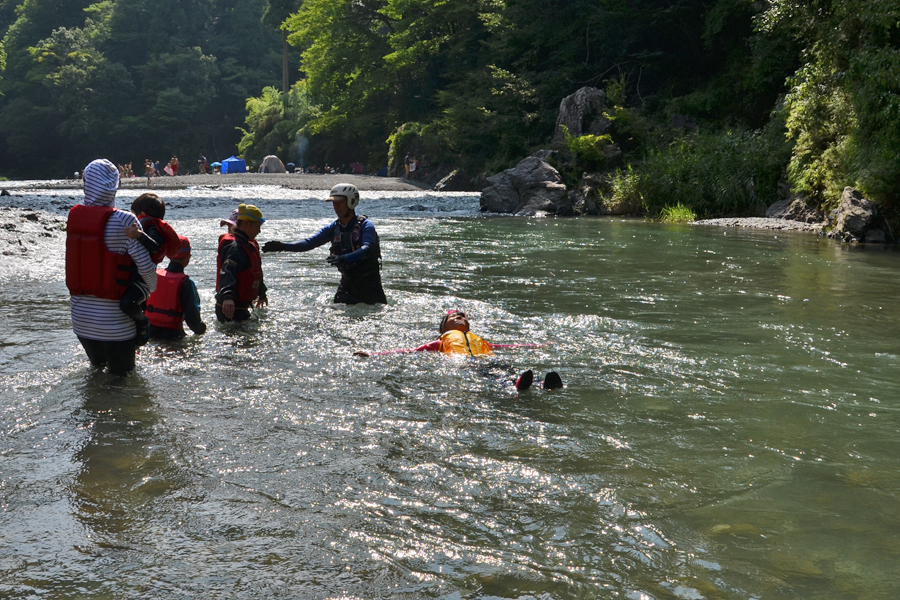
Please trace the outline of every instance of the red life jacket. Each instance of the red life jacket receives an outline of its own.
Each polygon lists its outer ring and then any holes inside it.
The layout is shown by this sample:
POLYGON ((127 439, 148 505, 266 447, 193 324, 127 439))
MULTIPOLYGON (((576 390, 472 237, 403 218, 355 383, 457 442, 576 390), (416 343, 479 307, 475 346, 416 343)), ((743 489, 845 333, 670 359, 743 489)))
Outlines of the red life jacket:
POLYGON ((263 280, 263 276, 259 246, 255 241, 249 241, 230 233, 220 236, 218 249, 217 266, 216 293, 220 288, 220 276, 222 268, 222 248, 226 243, 237 242, 243 248, 250 260, 250 268, 237 272, 236 277, 237 281, 236 300, 243 303, 250 304, 259 296, 259 289, 263 280))
POLYGON ((151 260, 158 265, 166 256, 171 259, 177 257, 181 249, 181 243, 175 230, 166 222, 157 218, 147 216, 142 214, 141 220, 147 220, 146 227, 155 226, 165 239, 158 250, 151 255, 151 260))
POLYGON ((148 298, 145 313, 151 324, 157 327, 169 329, 183 329, 184 311, 181 299, 181 289, 183 284, 188 278, 187 274, 170 272, 164 269, 157 269, 157 288, 148 298))
POLYGON ((110 217, 117 210, 113 207, 76 205, 69 212, 66 228, 66 284, 72 296, 90 295, 111 300, 121 299, 131 279, 132 268, 134 263, 130 255, 111 252, 105 244, 105 227, 110 217))

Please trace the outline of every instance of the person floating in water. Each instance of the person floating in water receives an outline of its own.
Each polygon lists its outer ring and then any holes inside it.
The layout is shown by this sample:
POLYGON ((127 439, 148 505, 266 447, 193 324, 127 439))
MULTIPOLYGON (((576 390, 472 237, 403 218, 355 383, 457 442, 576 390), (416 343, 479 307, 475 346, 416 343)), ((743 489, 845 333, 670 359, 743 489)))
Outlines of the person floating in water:
MULTIPOLYGON (((363 351, 354 352, 354 356, 365 357, 388 354, 424 351, 441 352, 447 354, 474 356, 492 355, 494 349, 526 348, 543 347, 547 344, 491 344, 470 331, 470 325, 466 315, 463 311, 456 309, 451 309, 443 317, 439 326, 440 338, 431 342, 412 348, 390 350, 370 353, 363 351)), ((547 373, 542 384, 543 389, 558 389, 564 386, 558 373, 552 371, 547 373)), ((534 375, 532 370, 527 370, 520 375, 515 384, 518 391, 524 391, 532 385, 534 375)))
POLYGON ((326 260, 340 271, 341 279, 333 303, 354 304, 387 304, 381 280, 381 257, 379 237, 372 222, 364 215, 357 215, 355 211, 360 201, 359 190, 351 184, 341 183, 333 187, 326 201, 331 202, 338 218, 311 237, 298 242, 286 243, 275 240, 266 242, 261 249, 265 253, 282 251, 305 252, 330 242, 330 253, 326 260))

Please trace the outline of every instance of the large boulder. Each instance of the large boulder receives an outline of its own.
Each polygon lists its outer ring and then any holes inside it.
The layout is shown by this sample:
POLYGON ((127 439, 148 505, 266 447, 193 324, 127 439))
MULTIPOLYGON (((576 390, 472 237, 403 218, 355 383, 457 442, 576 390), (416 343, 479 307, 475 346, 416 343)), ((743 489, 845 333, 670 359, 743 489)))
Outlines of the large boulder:
POLYGON ((565 144, 565 136, 560 126, 564 124, 572 136, 593 135, 604 135, 610 130, 611 122, 604 114, 606 106, 606 95, 604 91, 594 87, 583 87, 561 101, 559 115, 557 119, 552 144, 557 145, 565 144))
POLYGON ((482 211, 502 213, 512 213, 522 216, 528 216, 544 213, 564 215, 573 213, 566 187, 562 182, 559 172, 542 159, 533 156, 525 159, 512 168, 487 178, 488 185, 482 192, 480 203, 482 211))
POLYGON ((840 206, 832 213, 832 226, 831 237, 847 242, 876 243, 893 243, 895 238, 886 220, 875 203, 864 198, 861 193, 850 187, 846 187, 842 194, 840 206))
POLYGON ((610 186, 609 176, 593 173, 583 173, 579 187, 569 192, 569 196, 574 214, 579 215, 604 215, 609 214, 609 210, 602 197, 603 193, 608 193, 610 186))
POLYGON ((766 210, 765 217, 770 218, 783 219, 808 223, 820 223, 826 221, 826 216, 818 208, 808 205, 802 197, 794 197, 785 199, 774 203, 766 210))

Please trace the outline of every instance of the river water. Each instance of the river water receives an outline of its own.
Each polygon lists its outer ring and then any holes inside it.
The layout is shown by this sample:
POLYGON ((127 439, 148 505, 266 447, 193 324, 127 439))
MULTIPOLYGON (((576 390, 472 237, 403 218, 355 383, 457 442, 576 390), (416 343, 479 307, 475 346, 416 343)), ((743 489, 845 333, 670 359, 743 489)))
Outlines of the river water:
MULTIPOLYGON (((169 222, 193 241, 194 257, 187 271, 198 284, 209 331, 202 337, 140 349, 136 374, 122 380, 92 370, 70 328, 62 236, 39 242, 40 261, 0 258, 0 533, 0 597, 13 598, 632 599, 889 599, 900 593, 900 472, 898 253, 880 249, 847 248, 811 235, 655 224, 632 220, 484 217, 475 195, 367 194, 361 209, 375 221, 383 242, 386 306, 334 306, 337 272, 325 263, 326 250, 263 256, 271 304, 247 325, 216 325, 212 307, 218 222, 241 200, 257 204, 268 218, 259 239, 299 240, 333 219, 330 205, 287 189, 239 188, 166 192, 169 222), (496 343, 548 341, 549 347, 500 351, 495 359, 456 361, 430 352, 354 358, 353 351, 411 347, 436 338, 438 318, 451 306, 465 309, 477 334, 496 343), (516 394, 508 380, 526 368, 560 372, 566 389, 516 394)), ((52 195, 36 193, 7 201, 48 207, 52 195)), ((125 208, 137 192, 119 194, 125 208)))

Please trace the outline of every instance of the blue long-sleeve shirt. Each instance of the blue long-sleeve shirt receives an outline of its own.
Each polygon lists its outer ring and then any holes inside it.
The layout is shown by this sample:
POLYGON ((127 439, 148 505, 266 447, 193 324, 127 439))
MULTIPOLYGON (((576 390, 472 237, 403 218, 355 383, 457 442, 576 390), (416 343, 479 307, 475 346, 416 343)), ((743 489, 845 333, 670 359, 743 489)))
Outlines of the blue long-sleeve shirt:
MULTIPOLYGON (((284 244, 284 251, 305 252, 332 242, 335 237, 336 230, 342 233, 350 231, 355 227, 355 218, 345 226, 337 220, 319 230, 316 234, 303 240, 284 244)), ((350 253, 342 255, 345 262, 352 263, 366 258, 378 239, 374 225, 366 218, 361 225, 361 247, 350 253)))

